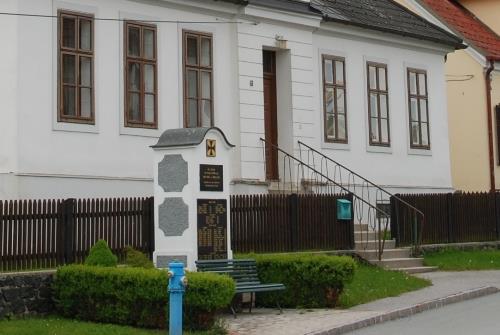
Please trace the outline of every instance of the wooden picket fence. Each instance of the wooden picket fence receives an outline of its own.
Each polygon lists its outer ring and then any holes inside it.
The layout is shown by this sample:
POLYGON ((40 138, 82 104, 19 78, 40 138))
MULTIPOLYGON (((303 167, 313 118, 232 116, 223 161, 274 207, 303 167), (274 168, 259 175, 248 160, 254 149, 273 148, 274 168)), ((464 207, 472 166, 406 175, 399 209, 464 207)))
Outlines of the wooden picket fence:
MULTIPOLYGON (((452 243, 493 241, 500 240, 500 193, 447 193, 443 194, 407 194, 398 196, 419 209, 426 215, 422 233, 422 244, 433 244, 452 243)), ((412 215, 402 206, 396 205, 400 203, 391 198, 391 231, 399 246, 407 246, 412 244, 412 215)))
POLYGON ((124 248, 130 246, 151 255, 154 250, 153 222, 154 218, 153 198, 114 198, 108 199, 27 200, 0 201, 0 271, 13 271, 51 268, 68 263, 83 262, 91 247, 100 239, 106 240, 113 251, 120 259, 124 258, 124 248))
POLYGON ((354 248, 354 229, 352 221, 337 220, 337 199, 348 199, 352 201, 351 196, 336 195, 294 194, 285 195, 281 194, 268 194, 264 195, 237 195, 231 197, 231 238, 233 252, 243 253, 252 252, 264 253, 269 252, 282 252, 320 250, 346 250, 354 248))

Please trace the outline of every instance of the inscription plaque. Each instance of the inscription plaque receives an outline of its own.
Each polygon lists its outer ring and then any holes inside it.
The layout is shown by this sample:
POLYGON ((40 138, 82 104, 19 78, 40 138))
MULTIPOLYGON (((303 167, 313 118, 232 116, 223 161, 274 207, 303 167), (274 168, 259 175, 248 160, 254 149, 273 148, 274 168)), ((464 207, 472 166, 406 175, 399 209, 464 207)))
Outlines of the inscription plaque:
POLYGON ((223 165, 208 165, 200 164, 200 191, 204 191, 221 192, 223 191, 223 165))
POLYGON ((198 199, 197 206, 198 249, 198 259, 202 260, 228 259, 227 242, 227 200, 198 199))

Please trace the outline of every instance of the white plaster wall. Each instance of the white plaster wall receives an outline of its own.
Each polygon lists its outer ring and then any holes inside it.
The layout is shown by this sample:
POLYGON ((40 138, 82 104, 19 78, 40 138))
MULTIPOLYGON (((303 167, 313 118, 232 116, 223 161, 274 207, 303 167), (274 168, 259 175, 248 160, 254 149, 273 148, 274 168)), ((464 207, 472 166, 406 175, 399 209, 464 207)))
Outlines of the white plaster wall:
MULTIPOLYGON (((0 54, 0 142, 0 198, 6 199, 9 193, 17 195, 17 188, 16 184, 13 180, 12 172, 16 171, 18 146, 17 137, 18 132, 16 112, 17 110, 17 93, 18 39, 18 18, 14 16, 3 16, 0 20, 0 41, 2 41, 2 50, 0 54)), ((18 1, 13 0, 0 1, 0 11, 17 13, 18 1)))
POLYGON ((313 121, 313 126, 302 131, 307 143, 316 148, 322 148, 323 153, 344 164, 364 176, 381 185, 420 189, 451 189, 450 156, 449 151, 444 56, 444 52, 419 49, 410 46, 402 47, 390 42, 375 41, 357 37, 347 38, 340 34, 329 34, 320 33, 314 34, 314 81, 314 113, 303 116, 313 121), (323 142, 322 85, 322 69, 321 54, 343 56, 346 60, 347 106, 349 141, 349 145, 332 145, 323 142), (366 61, 377 61, 388 65, 389 102, 390 113, 391 147, 387 149, 370 146, 368 142, 368 124, 366 66, 366 61), (408 66, 427 70, 428 77, 431 150, 410 150, 409 137, 406 71, 408 66))
MULTIPOLYGON (((230 140, 237 138, 238 131, 234 124, 239 122, 235 100, 231 97, 236 92, 237 78, 233 76, 236 61, 229 61, 235 57, 230 51, 235 39, 233 24, 192 24, 158 23, 158 42, 159 130, 132 130, 123 127, 123 76, 122 46, 123 22, 95 21, 95 126, 61 124, 56 122, 57 96, 57 33, 56 19, 18 17, 17 33, 8 38, 9 45, 15 46, 19 42, 18 50, 0 54, 0 64, 17 59, 17 77, 15 70, 10 69, 11 83, 17 82, 18 100, 12 100, 10 108, 16 111, 19 123, 18 144, 19 164, 13 171, 22 176, 30 176, 18 182, 20 189, 19 194, 33 197, 87 195, 115 196, 126 192, 129 196, 153 194, 152 150, 148 146, 155 144, 163 129, 182 127, 182 28, 214 33, 214 82, 215 124, 225 131, 230 140), (64 187, 55 191, 47 185, 59 184, 64 187), (125 182, 119 187, 112 186, 118 181, 125 182)), ((90 12, 97 17, 191 21, 213 21, 217 18, 230 19, 231 15, 221 14, 205 9, 187 8, 183 2, 158 1, 154 2, 114 0, 101 1, 95 0, 25 0, 21 1, 5 1, 17 5, 20 12, 53 15, 60 9, 90 12)), ((13 86, 10 96, 15 96, 16 90, 13 86)), ((3 16, 0 24, 4 27, 6 20, 3 16)), ((8 79, 2 75, 1 86, 8 79)), ((221 4, 214 3, 213 9, 217 9, 221 4)), ((2 36, 9 32, 1 30, 2 36)), ((0 169, 4 169, 2 164, 0 159, 0 169)))

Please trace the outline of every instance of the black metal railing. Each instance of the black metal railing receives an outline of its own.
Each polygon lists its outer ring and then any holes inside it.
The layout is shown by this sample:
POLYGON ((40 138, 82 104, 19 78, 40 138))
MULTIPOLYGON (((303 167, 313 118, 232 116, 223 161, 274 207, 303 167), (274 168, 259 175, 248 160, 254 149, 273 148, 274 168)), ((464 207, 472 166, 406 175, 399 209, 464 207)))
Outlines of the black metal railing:
MULTIPOLYGON (((300 160, 305 162, 308 166, 312 166, 324 175, 352 193, 357 195, 373 206, 385 208, 387 212, 391 212, 390 219, 395 226, 402 214, 400 208, 404 209, 405 220, 411 222, 411 227, 413 254, 415 255, 420 252, 420 246, 422 242, 422 234, 425 223, 425 216, 423 212, 400 197, 395 195, 345 166, 306 144, 298 140, 299 148, 299 154, 300 160)), ((369 224, 366 228, 376 232, 377 225, 369 224)), ((386 232, 383 232, 383 238, 387 239, 386 232)), ((362 227, 362 219, 358 223, 362 227)))
POLYGON ((390 215, 387 211, 366 199, 366 195, 351 188, 349 183, 345 184, 336 180, 325 171, 312 164, 307 162, 288 153, 277 146, 261 138, 263 146, 264 160, 266 160, 266 154, 270 156, 270 151, 274 150, 274 155, 278 157, 278 162, 279 178, 270 182, 270 192, 297 194, 309 193, 314 194, 347 194, 352 195, 352 203, 354 216, 353 221, 361 224, 362 223, 371 228, 371 232, 367 229, 359 229, 355 234, 359 235, 359 240, 367 242, 360 247, 366 250, 370 244, 374 244, 377 252, 378 259, 381 260, 385 246, 386 238, 390 221, 390 215))

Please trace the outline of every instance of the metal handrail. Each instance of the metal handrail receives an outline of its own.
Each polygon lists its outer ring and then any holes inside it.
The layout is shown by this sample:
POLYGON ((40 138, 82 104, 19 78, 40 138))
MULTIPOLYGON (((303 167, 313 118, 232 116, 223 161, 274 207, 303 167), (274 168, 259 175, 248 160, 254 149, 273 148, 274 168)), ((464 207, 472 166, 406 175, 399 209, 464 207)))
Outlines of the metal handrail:
MULTIPOLYGON (((373 205, 369 202, 359 196, 335 181, 326 175, 312 167, 310 165, 286 152, 276 145, 262 138, 259 139, 267 146, 270 146, 290 159, 298 163, 301 167, 305 167, 309 169, 329 182, 335 185, 347 193, 352 194, 353 198, 358 200, 365 204, 373 210, 374 210, 386 218, 388 218, 391 216, 383 210, 373 205)), ((379 238, 379 244, 378 257, 380 261, 385 247, 385 238, 379 238)), ((387 231, 387 220, 384 229, 384 236, 387 231)), ((378 233, 380 234, 381 230, 379 225, 379 229, 378 233)))
MULTIPOLYGON (((422 238, 422 234, 425 223, 425 214, 420 210, 406 201, 388 191, 376 184, 357 173, 353 171, 344 165, 338 162, 327 156, 315 149, 299 140, 298 142, 299 146, 303 146, 310 150, 319 155, 323 158, 329 161, 346 170, 353 175, 359 178, 373 187, 389 196, 390 197, 395 199, 406 206, 408 208, 412 210, 416 213, 421 217, 420 233, 418 239, 418 243, 415 247, 421 246, 422 238)), ((301 156, 302 156, 302 150, 298 149, 301 156)))

